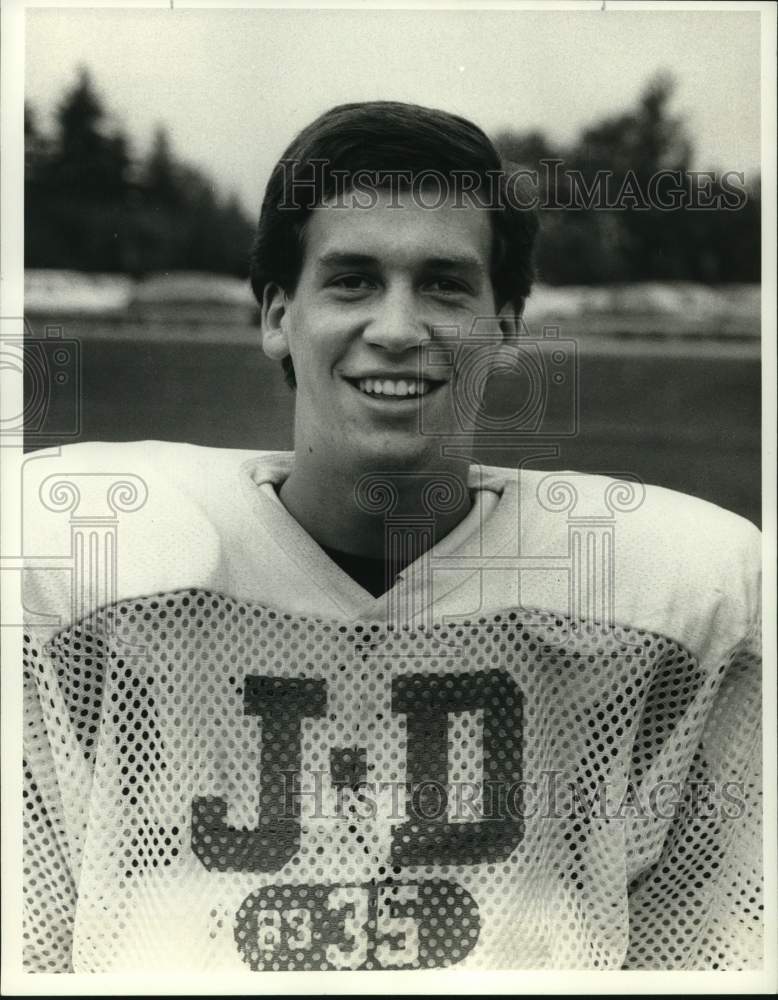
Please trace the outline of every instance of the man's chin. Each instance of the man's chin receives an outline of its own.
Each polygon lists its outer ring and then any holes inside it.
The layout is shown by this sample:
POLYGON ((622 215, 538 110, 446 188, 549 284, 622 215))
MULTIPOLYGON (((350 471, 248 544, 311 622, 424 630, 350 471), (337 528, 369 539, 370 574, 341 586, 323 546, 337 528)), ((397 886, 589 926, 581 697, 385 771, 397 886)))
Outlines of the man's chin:
POLYGON ((413 472, 450 466, 452 459, 470 454, 472 441, 464 436, 461 441, 447 437, 436 437, 432 435, 417 435, 412 440, 403 439, 398 435, 386 435, 381 438, 380 442, 354 442, 350 451, 354 469, 361 473, 380 471, 391 473, 413 472))

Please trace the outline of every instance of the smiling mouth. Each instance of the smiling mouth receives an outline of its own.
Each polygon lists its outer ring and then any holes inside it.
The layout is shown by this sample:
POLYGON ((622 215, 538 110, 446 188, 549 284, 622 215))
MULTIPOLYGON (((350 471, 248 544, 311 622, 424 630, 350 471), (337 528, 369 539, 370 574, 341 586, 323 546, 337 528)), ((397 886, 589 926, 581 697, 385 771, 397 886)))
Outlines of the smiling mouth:
POLYGON ((367 377, 356 379, 347 379, 348 382, 366 396, 392 402, 425 395, 435 390, 445 383, 429 379, 391 378, 367 377))

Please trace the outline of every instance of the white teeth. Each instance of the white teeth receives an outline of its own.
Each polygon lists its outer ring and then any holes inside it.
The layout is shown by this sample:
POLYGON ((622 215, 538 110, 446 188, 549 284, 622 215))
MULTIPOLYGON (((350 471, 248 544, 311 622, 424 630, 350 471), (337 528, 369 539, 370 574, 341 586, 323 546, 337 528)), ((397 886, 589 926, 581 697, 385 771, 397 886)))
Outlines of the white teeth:
POLYGON ((403 379, 395 380, 374 378, 370 377, 358 380, 358 388, 367 394, 402 397, 420 395, 427 393, 431 387, 430 382, 423 380, 411 380, 403 379))

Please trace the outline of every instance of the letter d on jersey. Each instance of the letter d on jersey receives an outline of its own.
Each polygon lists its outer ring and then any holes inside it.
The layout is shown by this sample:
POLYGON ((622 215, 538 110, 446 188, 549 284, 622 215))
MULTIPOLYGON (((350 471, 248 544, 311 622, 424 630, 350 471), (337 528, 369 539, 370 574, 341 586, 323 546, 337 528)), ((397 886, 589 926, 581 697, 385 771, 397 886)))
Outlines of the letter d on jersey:
POLYGON ((326 682, 319 679, 246 675, 244 691, 244 711, 247 716, 262 716, 261 739, 261 765, 258 827, 253 830, 238 830, 226 823, 227 801, 217 796, 196 797, 192 803, 192 851, 209 871, 269 873, 279 871, 300 849, 299 798, 293 797, 290 817, 286 793, 286 776, 301 773, 302 719, 323 717, 326 710, 326 682))
POLYGON ((482 864, 506 860, 522 839, 524 828, 522 815, 507 815, 506 800, 510 791, 522 781, 522 741, 523 697, 516 683, 504 670, 454 674, 411 674, 394 678, 392 688, 392 710, 407 716, 407 747, 406 808, 409 819, 394 829, 391 843, 392 861, 399 864, 482 864), (483 710, 483 785, 498 792, 497 815, 471 822, 448 822, 445 801, 433 802, 433 817, 425 801, 425 791, 437 792, 448 784, 448 713, 476 711, 483 710))

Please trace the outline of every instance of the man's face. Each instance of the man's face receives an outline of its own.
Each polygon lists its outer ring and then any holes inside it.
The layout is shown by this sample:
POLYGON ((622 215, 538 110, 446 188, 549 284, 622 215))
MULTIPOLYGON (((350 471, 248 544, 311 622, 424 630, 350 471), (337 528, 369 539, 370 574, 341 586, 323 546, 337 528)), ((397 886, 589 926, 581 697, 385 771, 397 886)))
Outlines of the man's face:
MULTIPOLYGON (((408 194, 378 192, 377 205, 365 209, 347 198, 348 207, 322 207, 314 210, 306 226, 304 260, 298 284, 292 297, 276 289, 263 315, 265 352, 276 360, 291 354, 296 376, 295 449, 300 458, 311 453, 345 468, 401 471, 405 468, 433 468, 440 463, 442 436, 467 433, 453 411, 460 372, 474 346, 470 331, 479 317, 479 351, 484 351, 484 333, 498 345, 502 339, 500 323, 482 321, 495 315, 495 300, 490 278, 491 226, 487 212, 474 206, 426 208, 408 194), (446 340, 446 349, 436 361, 427 349, 436 340, 446 340), (461 349, 451 350, 451 336, 460 337, 461 349)), ((465 421, 473 407, 465 407, 465 421)))

